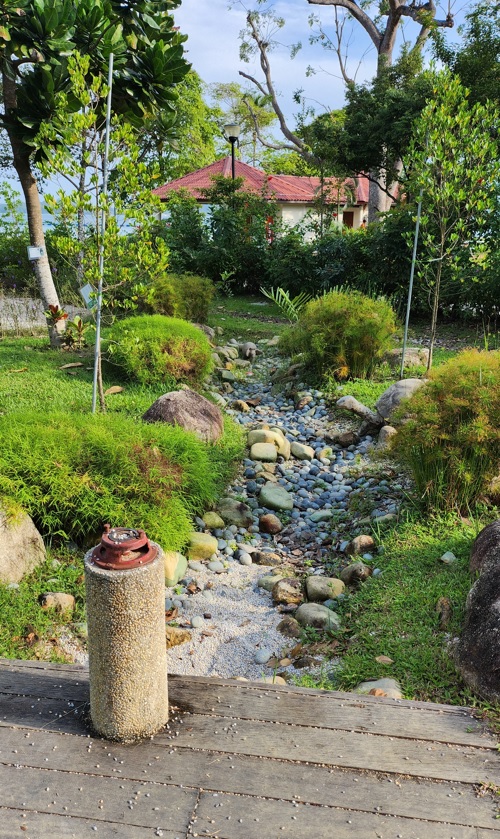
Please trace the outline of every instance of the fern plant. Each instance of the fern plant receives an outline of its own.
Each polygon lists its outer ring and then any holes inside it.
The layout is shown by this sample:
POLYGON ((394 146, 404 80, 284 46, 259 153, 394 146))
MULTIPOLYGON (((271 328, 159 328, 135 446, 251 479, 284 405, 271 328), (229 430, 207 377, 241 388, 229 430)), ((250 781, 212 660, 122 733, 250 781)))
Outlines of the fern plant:
POLYGON ((291 299, 289 292, 280 287, 274 288, 267 290, 261 287, 260 292, 267 298, 273 301, 278 307, 284 316, 292 323, 297 321, 303 308, 312 298, 313 296, 303 291, 291 299))

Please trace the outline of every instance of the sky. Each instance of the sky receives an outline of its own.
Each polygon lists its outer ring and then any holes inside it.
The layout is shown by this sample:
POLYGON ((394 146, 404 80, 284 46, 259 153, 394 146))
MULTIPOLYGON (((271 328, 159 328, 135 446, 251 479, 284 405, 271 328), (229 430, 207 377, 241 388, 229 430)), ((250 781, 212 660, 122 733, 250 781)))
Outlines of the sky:
MULTIPOLYGON (((276 0, 272 6, 274 12, 286 19, 286 25, 278 35, 283 46, 271 54, 273 80, 279 95, 282 108, 293 126, 293 116, 299 109, 293 101, 293 92, 303 87, 306 104, 318 113, 343 106, 345 85, 339 76, 338 62, 335 53, 326 50, 319 44, 310 45, 309 38, 313 30, 307 24, 312 13, 320 18, 333 34, 334 11, 332 7, 311 5, 305 0, 276 0), (303 47, 292 61, 286 47, 300 41, 303 47), (314 66, 316 73, 307 78, 307 66, 314 66)), ((238 73, 240 69, 262 79, 260 68, 256 62, 252 65, 244 64, 239 57, 239 34, 245 25, 246 10, 258 7, 255 0, 182 0, 182 4, 175 12, 176 23, 188 38, 186 45, 187 57, 205 83, 224 82, 246 82, 238 73)), ((351 27, 350 59, 350 71, 359 83, 370 80, 376 72, 376 52, 370 40, 359 25, 355 23, 351 27)), ((463 19, 464 8, 474 5, 466 0, 450 0, 458 20, 463 19)), ((409 40, 418 30, 416 24, 410 20, 406 23, 409 40)), ((448 10, 448 0, 444 1, 439 7, 439 17, 445 17, 448 10)), ((447 30, 451 37, 456 38, 456 30, 447 30)))

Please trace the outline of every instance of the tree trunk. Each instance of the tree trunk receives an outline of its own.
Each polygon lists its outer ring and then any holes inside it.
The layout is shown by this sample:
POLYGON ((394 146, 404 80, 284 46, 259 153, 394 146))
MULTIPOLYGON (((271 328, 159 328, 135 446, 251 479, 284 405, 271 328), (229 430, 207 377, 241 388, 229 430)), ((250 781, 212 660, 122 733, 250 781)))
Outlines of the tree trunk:
POLYGON ((444 242, 441 243, 440 256, 437 262, 436 274, 431 323, 431 332, 429 346, 429 355, 427 367, 427 373, 431 369, 433 358, 433 352, 437 330, 437 323, 440 289, 444 246, 444 242))
MULTIPOLYGON (((56 306, 58 310, 61 308, 52 275, 48 258, 46 252, 40 196, 36 180, 31 172, 30 159, 31 149, 23 144, 16 136, 15 131, 7 124, 7 131, 13 154, 13 165, 19 177, 26 204, 30 242, 31 246, 43 248, 42 256, 33 261, 42 302, 46 310, 51 306, 56 306)), ((4 102, 7 116, 13 112, 14 118, 17 106, 15 82, 4 70, 3 75, 3 88, 4 102)), ((65 319, 54 321, 52 317, 47 317, 47 324, 51 346, 56 347, 60 345, 60 338, 65 330, 65 319)))
POLYGON ((77 283, 79 288, 83 285, 84 271, 84 262, 85 216, 84 204, 85 186, 85 179, 86 171, 84 163, 85 143, 82 146, 81 167, 81 171, 78 190, 79 194, 79 198, 77 218, 77 237, 79 245, 79 249, 77 255, 76 273, 77 283))

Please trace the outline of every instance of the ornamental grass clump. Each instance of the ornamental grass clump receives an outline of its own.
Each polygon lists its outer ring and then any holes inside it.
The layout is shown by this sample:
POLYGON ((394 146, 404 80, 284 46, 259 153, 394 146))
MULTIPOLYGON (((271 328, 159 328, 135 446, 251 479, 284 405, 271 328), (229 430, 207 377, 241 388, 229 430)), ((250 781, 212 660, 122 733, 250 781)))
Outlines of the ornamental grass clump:
POLYGON ((214 503, 231 477, 234 462, 243 452, 239 431, 229 422, 221 442, 210 446, 202 443, 195 435, 180 428, 159 423, 149 424, 116 414, 98 416, 73 414, 11 413, 0 418, 0 432, 3 442, 0 451, 0 505, 9 510, 14 502, 27 511, 46 540, 58 542, 70 539, 83 547, 96 543, 100 538, 104 524, 142 528, 166 550, 180 550, 185 544, 192 529, 192 516, 202 512, 214 503))
POLYGON ((423 503, 429 509, 446 511, 455 509, 462 512, 469 510, 487 490, 489 483, 500 471, 500 352, 465 350, 430 373, 430 379, 426 385, 418 390, 399 412, 404 421, 398 432, 395 444, 397 453, 410 468, 423 503))
POLYGON ((373 299, 356 291, 334 290, 309 302, 300 312, 297 322, 282 335, 279 346, 283 352, 293 356, 301 353, 307 367, 319 375, 332 375, 338 379, 370 377, 385 352, 392 347, 392 338, 397 329, 395 312, 385 298, 373 299))
POLYGON ((193 388, 200 387, 205 377, 211 372, 213 365, 209 341, 205 335, 198 327, 181 319, 159 315, 143 315, 118 321, 107 333, 104 348, 106 356, 112 363, 122 368, 130 379, 134 379, 145 385, 162 385, 165 390, 171 390, 183 382, 193 388))

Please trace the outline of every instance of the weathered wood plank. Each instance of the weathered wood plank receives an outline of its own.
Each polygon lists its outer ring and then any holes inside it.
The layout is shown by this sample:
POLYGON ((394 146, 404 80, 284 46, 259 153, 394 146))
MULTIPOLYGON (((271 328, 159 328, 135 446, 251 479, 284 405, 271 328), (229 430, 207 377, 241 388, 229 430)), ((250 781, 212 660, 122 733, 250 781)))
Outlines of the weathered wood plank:
POLYGON ((198 715, 184 716, 184 724, 176 726, 172 734, 160 733, 155 739, 168 745, 173 742, 179 746, 238 754, 257 755, 281 759, 294 759, 333 766, 403 774, 414 776, 470 783, 492 782, 500 785, 500 768, 498 755, 488 750, 450 745, 434 744, 420 741, 323 729, 305 728, 265 722, 235 721, 198 715))
POLYGON ((71 700, 75 702, 88 701, 89 697, 89 689, 88 674, 83 672, 78 679, 73 673, 69 674, 64 671, 58 671, 54 672, 35 669, 15 669, 0 668, 0 693, 11 695, 22 695, 40 698, 47 698, 71 700))
POLYGON ((65 700, 50 699, 28 696, 23 696, 0 694, 0 728, 16 726, 51 731, 56 731, 77 734, 86 734, 87 730, 81 719, 81 712, 85 704, 65 700))
POLYGON ((490 794, 477 799, 475 789, 470 785, 451 783, 439 783, 398 776, 377 776, 361 771, 350 771, 241 755, 225 754, 158 747, 155 741, 126 746, 85 738, 42 732, 3 729, 0 738, 0 763, 55 770, 65 770, 99 777, 121 779, 120 783, 150 782, 157 784, 178 784, 193 788, 291 800, 296 796, 308 803, 334 805, 369 812, 373 811, 418 819, 425 812, 426 818, 466 825, 473 824, 500 831, 500 824, 494 820, 498 807, 490 794))
POLYGON ((457 744, 496 748, 499 741, 486 731, 486 727, 473 718, 467 711, 459 709, 459 713, 436 712, 426 709, 379 703, 365 702, 363 697, 352 695, 342 701, 326 692, 309 695, 306 702, 303 695, 288 691, 268 691, 264 684, 260 690, 248 690, 245 683, 220 686, 208 684, 203 687, 189 680, 175 680, 170 692, 171 701, 193 713, 207 714, 212 713, 218 716, 271 721, 302 726, 338 729, 457 744))
POLYGON ((90 815, 99 822, 104 821, 122 824, 156 828, 162 826, 173 831, 186 832, 198 798, 198 791, 173 785, 166 786, 123 779, 88 775, 84 777, 73 772, 0 765, 0 778, 1 800, 3 806, 12 809, 28 808, 33 811, 76 817, 86 817, 90 815))
POLYGON ((219 839, 275 839, 282 837, 289 839, 304 839, 308 837, 316 839, 382 839, 425 839, 477 839, 476 827, 451 826, 420 820, 410 820, 322 807, 314 807, 286 802, 257 799, 240 796, 202 794, 197 811, 197 819, 193 829, 200 837, 215 836, 219 839))
MULTIPOLYGON (((0 839, 13 839, 13 837, 22 837, 26 839, 152 839, 152 833, 151 829, 99 821, 88 818, 76 818, 31 812, 27 810, 20 811, 8 809, 0 806, 0 839)), ((183 839, 185 835, 165 829, 162 833, 163 839, 183 839)))

